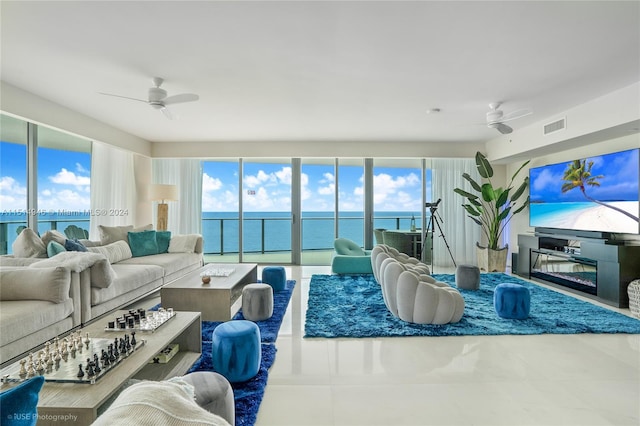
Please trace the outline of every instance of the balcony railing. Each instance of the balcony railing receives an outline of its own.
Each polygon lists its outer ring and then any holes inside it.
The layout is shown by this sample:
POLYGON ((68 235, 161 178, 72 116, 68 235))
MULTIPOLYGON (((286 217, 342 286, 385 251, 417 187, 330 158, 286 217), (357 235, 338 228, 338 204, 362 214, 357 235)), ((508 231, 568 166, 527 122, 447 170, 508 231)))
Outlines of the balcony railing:
MULTIPOLYGON (((291 251, 291 217, 278 217, 244 218, 243 230, 244 234, 243 249, 245 253, 262 254, 287 251, 291 251)), ((202 232, 204 239, 204 254, 221 255, 238 253, 239 229, 239 218, 202 218, 202 232)), ((332 250, 334 238, 334 217, 302 217, 302 251, 321 250, 332 250)), ((0 254, 12 253, 10 249, 17 236, 17 229, 27 225, 26 221, 0 221, 0 254)), ((338 217, 340 236, 351 239, 362 245, 363 217, 338 217)), ((74 225, 89 230, 89 220, 76 219, 43 220, 38 222, 39 230, 58 230, 62 233, 68 225, 74 225)), ((409 229, 411 216, 396 216, 394 217, 374 217, 374 228, 397 229, 409 229)))

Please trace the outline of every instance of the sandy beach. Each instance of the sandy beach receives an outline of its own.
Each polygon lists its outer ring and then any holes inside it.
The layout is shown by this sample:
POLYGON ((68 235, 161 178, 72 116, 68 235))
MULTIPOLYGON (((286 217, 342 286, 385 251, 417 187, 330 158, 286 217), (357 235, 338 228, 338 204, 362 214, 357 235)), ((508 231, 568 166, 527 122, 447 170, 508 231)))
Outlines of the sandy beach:
MULTIPOLYGON (((639 233, 639 226, 638 222, 610 208, 601 205, 597 205, 574 215, 564 215, 553 223, 553 227, 588 230, 627 233, 639 233)), ((612 202, 607 203, 622 209, 638 217, 639 213, 638 202, 612 202)))

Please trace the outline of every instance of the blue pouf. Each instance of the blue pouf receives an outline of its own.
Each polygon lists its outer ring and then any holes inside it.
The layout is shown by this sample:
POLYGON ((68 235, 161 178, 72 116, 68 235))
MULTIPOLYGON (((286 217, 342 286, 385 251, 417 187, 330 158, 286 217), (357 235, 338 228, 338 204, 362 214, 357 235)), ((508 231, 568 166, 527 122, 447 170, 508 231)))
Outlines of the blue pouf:
POLYGON ((513 283, 503 283, 496 286, 494 292, 494 308, 499 317, 507 319, 524 319, 528 318, 530 309, 530 294, 529 289, 521 285, 513 283))
POLYGON ((246 381, 254 377, 259 371, 261 356, 260 331, 257 325, 253 322, 245 320, 232 320, 224 323, 215 328, 212 337, 212 363, 214 371, 224 376, 228 381, 233 383, 246 381))
POLYGON ((268 266, 263 269, 262 274, 262 282, 268 284, 272 286, 274 291, 281 291, 285 289, 286 275, 284 267, 280 266, 268 266))

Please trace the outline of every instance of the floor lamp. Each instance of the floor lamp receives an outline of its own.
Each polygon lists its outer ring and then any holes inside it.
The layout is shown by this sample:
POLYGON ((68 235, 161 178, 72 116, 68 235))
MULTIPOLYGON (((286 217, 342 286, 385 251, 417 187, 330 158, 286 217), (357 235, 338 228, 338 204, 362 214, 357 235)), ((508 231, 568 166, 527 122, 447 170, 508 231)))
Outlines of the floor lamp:
POLYGON ((177 201, 177 186, 168 184, 152 184, 150 191, 150 199, 153 201, 159 201, 157 208, 157 230, 166 232, 168 224, 168 205, 165 201, 177 201))

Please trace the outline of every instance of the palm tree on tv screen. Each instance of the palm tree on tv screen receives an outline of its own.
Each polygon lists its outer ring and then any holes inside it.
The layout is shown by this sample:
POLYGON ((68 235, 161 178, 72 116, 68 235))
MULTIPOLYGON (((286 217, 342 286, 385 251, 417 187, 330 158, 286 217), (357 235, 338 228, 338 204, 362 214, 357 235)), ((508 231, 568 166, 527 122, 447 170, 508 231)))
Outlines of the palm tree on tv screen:
POLYGON ((586 186, 597 187, 601 186, 599 180, 604 178, 606 176, 602 175, 592 176, 591 171, 594 162, 592 161, 587 162, 584 160, 575 160, 567 166, 563 176, 564 183, 561 189, 562 193, 565 193, 575 188, 579 188, 584 196, 588 200, 619 212, 631 218, 636 221, 640 222, 639 218, 619 208, 594 199, 587 195, 586 190, 586 186))

